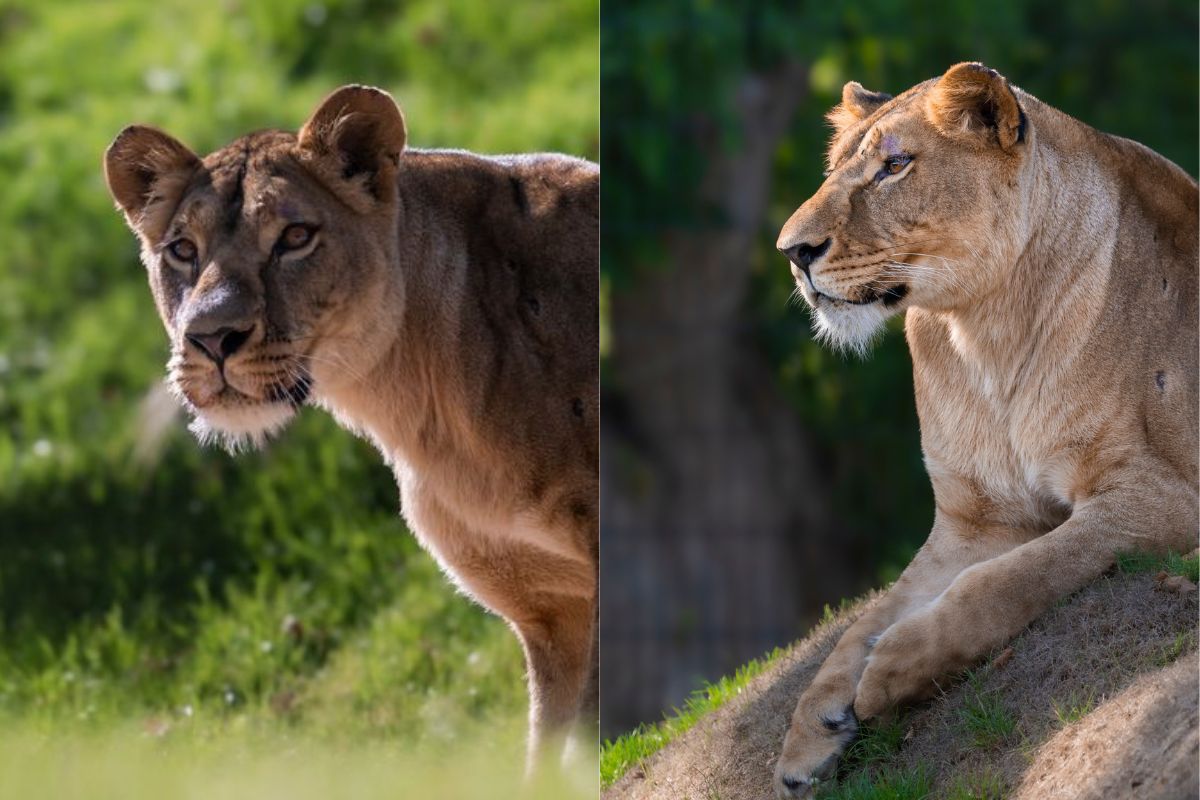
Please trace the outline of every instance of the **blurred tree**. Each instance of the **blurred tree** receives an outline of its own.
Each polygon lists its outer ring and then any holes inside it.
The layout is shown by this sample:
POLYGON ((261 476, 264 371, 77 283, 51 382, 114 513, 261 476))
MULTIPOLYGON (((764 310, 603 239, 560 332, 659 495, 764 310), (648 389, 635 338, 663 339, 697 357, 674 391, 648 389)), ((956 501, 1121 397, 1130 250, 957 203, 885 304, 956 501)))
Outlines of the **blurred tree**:
POLYGON ((800 611, 844 589, 850 576, 846 550, 831 546, 804 550, 822 537, 787 537, 781 531, 830 531, 826 505, 810 501, 828 492, 798 419, 773 381, 768 363, 744 320, 755 242, 761 233, 775 148, 806 94, 807 62, 789 58, 731 69, 721 54, 742 52, 725 40, 743 33, 746 56, 755 53, 756 11, 714 6, 645 23, 635 11, 605 11, 605 57, 614 48, 627 68, 616 74, 605 64, 614 99, 606 108, 604 164, 620 177, 605 184, 605 241, 617 243, 607 262, 620 263, 621 235, 631 235, 668 268, 615 276, 611 325, 615 335, 604 399, 603 658, 622 667, 603 671, 606 725, 619 727, 632 716, 621 707, 655 705, 664 696, 685 695, 696 676, 723 672, 745 655, 786 639, 801 623, 800 611), (656 96, 664 53, 681 76, 672 88, 715 86, 726 107, 705 91, 682 107, 672 91, 656 96), (674 642, 666 657, 653 657, 646 644, 656 639, 674 642), (821 562, 808 581, 789 580, 798 565, 821 562), (663 202, 664 227, 655 229, 654 202, 663 202))
POLYGON ((772 244, 783 221, 819 184, 827 129, 822 118, 848 79, 895 94, 964 60, 984 60, 1029 92, 1098 128, 1144 142, 1195 174, 1197 162, 1197 9, 1191 1, 1155 0, 1139 5, 1074 0, 1050 6, 1029 0, 1000 4, 951 1, 929 8, 892 0, 718 4, 700 0, 606 1, 602 6, 603 191, 602 267, 607 293, 608 348, 604 362, 603 551, 604 730, 611 735, 678 703, 699 678, 712 678, 800 633, 821 607, 895 575, 929 531, 933 505, 920 454, 907 351, 899 335, 888 335, 866 362, 846 361, 812 342, 805 313, 787 306, 792 279, 772 244))

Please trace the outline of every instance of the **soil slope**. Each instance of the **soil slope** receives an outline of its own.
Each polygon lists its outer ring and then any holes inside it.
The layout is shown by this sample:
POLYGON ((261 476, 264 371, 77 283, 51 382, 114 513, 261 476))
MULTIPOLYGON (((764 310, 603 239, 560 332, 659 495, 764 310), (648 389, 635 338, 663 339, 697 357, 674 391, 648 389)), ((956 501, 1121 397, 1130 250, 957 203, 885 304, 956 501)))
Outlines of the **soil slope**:
MULTIPOLYGON (((949 683, 940 697, 903 712, 898 721, 904 736, 887 754, 839 774, 839 783, 882 770, 923 770, 932 782, 932 797, 1097 798, 1191 799, 1198 796, 1198 756, 1197 591, 1175 592, 1148 574, 1111 574, 1060 604, 973 672, 971 679, 949 683), (982 741, 967 719, 982 697, 993 711, 1012 722, 1011 732, 982 741)), ((870 597, 814 631, 736 697, 626 775, 605 793, 606 800, 770 798, 770 772, 795 701, 846 627, 877 598, 870 597)), ((826 785, 820 795, 837 797, 837 785, 826 785)))

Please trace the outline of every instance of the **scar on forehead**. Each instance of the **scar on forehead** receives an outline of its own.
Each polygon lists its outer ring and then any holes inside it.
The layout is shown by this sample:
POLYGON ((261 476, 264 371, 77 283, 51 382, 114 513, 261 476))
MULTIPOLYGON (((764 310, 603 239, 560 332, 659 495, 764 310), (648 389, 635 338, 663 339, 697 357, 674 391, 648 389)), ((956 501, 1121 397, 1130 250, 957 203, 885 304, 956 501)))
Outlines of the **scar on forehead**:
POLYGON ((288 200, 284 200, 278 207, 278 215, 289 220, 300 219, 302 216, 300 209, 292 202, 288 200))
POLYGON ((299 211, 293 202, 282 196, 277 192, 267 189, 254 192, 247 207, 250 214, 256 218, 282 217, 289 218, 297 216, 299 211))
POLYGON ((879 153, 885 158, 901 154, 903 150, 897 136, 891 133, 883 134, 878 128, 874 128, 866 138, 860 151, 863 156, 867 155, 872 148, 878 149, 879 153))
POLYGON ((178 220, 185 226, 207 227, 212 224, 215 215, 208 197, 200 196, 190 200, 177 216, 178 220))

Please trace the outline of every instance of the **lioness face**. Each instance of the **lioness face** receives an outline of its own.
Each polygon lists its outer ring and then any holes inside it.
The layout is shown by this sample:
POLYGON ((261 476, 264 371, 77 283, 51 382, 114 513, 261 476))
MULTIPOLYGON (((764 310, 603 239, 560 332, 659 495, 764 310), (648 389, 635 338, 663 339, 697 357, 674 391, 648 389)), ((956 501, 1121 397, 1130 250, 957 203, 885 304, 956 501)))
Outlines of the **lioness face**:
POLYGON ((836 129, 828 153, 828 174, 820 190, 793 214, 782 229, 776 245, 789 259, 798 290, 811 307, 818 335, 836 346, 864 352, 889 316, 912 304, 934 309, 954 308, 989 290, 1001 277, 988 265, 1005 262, 1018 237, 1011 220, 1020 218, 1021 188, 1017 177, 1026 152, 1028 132, 1014 92, 999 74, 978 65, 962 64, 936 80, 918 86, 896 98, 867 91, 853 81, 845 86, 842 103, 829 116, 836 129))
POLYGON ((383 93, 355 87, 330 97, 300 134, 265 132, 248 135, 201 160, 169 136, 148 127, 129 127, 118 136, 105 157, 110 189, 142 243, 142 256, 157 307, 170 338, 169 382, 194 417, 193 429, 201 438, 220 437, 229 448, 258 443, 285 424, 316 390, 363 377, 396 332, 383 324, 385 304, 402 305, 403 293, 393 266, 396 260, 394 167, 403 143, 403 124, 394 103, 383 93))

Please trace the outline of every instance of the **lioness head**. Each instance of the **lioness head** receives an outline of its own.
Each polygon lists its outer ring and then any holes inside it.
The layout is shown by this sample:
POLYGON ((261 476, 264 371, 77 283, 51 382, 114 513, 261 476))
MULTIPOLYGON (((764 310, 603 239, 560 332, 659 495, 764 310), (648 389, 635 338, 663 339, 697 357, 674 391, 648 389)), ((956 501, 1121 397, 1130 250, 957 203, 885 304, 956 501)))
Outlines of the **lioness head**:
POLYGON ((812 309, 817 334, 835 346, 863 352, 889 316, 911 304, 932 309, 949 309, 980 295, 1003 279, 999 265, 1010 262, 1021 236, 1023 184, 1020 167, 1027 162, 1032 131, 1015 92, 1004 77, 980 64, 964 63, 953 66, 941 77, 919 85, 897 97, 868 91, 854 81, 845 85, 841 103, 828 115, 834 130, 827 157, 827 177, 820 189, 791 216, 780 233, 776 246, 789 258, 798 289, 812 309))
POLYGON ((404 294, 393 274, 396 260, 396 169, 406 138, 404 120, 389 94, 376 89, 349 85, 329 95, 297 134, 272 131, 250 134, 202 159, 174 138, 154 128, 136 125, 123 129, 107 150, 104 163, 109 190, 138 238, 156 305, 170 337, 169 382, 194 416, 193 430, 203 439, 219 436, 231 448, 255 442, 284 425, 316 388, 365 374, 394 334, 396 312, 404 294))

